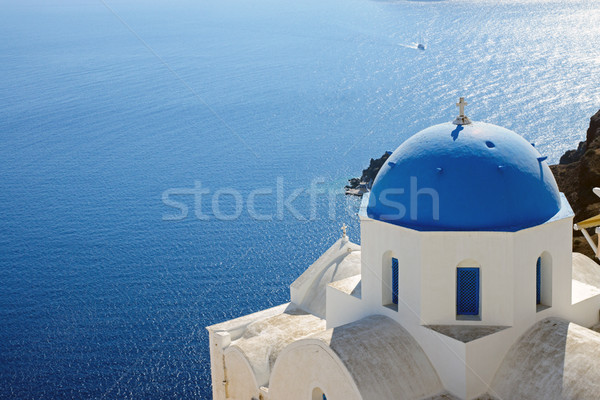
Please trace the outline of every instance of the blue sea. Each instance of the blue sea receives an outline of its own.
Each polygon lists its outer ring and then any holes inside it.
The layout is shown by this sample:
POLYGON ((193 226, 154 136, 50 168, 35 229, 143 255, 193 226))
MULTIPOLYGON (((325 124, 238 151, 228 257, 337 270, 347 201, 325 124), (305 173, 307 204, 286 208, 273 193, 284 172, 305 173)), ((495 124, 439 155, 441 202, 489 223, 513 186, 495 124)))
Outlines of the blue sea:
POLYGON ((523 135, 553 162, 584 138, 589 117, 600 108, 600 2, 593 0, 458 0, 434 1, 316 0, 152 0, 26 0, 0 2, 0 399, 208 399, 211 395, 208 341, 203 327, 289 301, 289 284, 340 236, 340 226, 347 223, 352 241, 360 242, 356 199, 344 197, 341 190, 348 178, 359 175, 368 162, 427 126, 452 120, 457 114, 456 101, 464 95, 470 118, 505 126, 523 135), (426 45, 424 52, 415 48, 418 41, 426 45))

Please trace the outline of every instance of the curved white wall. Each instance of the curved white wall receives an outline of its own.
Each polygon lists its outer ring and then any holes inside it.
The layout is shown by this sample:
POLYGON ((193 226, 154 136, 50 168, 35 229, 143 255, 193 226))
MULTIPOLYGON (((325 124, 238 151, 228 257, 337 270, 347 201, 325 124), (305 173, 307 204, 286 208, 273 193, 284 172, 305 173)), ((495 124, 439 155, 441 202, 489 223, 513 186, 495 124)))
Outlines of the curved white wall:
POLYGON ((304 339, 289 345, 279 356, 272 371, 269 390, 269 400, 307 400, 312 399, 314 389, 318 388, 324 392, 328 399, 357 400, 362 399, 353 380, 342 363, 332 350, 320 340, 314 339, 304 339))
POLYGON ((259 398, 259 389, 255 379, 254 373, 250 365, 244 355, 236 347, 229 347, 224 351, 225 368, 226 366, 225 374, 226 382, 225 386, 226 398, 231 399, 250 400, 252 397, 259 398))

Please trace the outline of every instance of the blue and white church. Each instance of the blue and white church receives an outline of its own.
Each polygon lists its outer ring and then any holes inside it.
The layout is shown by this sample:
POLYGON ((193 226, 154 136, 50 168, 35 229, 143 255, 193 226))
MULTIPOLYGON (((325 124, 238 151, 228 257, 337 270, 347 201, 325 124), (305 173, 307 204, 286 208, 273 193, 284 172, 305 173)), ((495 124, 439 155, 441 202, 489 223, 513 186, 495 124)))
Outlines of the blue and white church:
POLYGON ((464 114, 465 101, 461 98, 457 120, 425 129, 398 146, 378 173, 370 192, 364 195, 360 210, 361 246, 351 242, 345 233, 290 286, 291 302, 209 327, 213 399, 270 400, 519 399, 600 399, 600 266, 586 256, 572 252, 573 212, 559 189, 545 158, 529 142, 513 131, 487 123, 471 121, 464 114))

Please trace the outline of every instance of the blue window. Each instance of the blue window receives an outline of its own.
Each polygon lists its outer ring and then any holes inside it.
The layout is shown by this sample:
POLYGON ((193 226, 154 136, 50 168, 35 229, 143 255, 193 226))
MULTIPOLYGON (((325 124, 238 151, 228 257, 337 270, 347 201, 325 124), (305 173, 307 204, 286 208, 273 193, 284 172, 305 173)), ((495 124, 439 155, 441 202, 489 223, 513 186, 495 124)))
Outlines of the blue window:
POLYGON ((474 316, 479 315, 479 301, 480 293, 479 295, 480 277, 479 268, 457 268, 457 296, 456 311, 457 315, 472 315, 474 316))
POLYGON ((325 394, 322 395, 322 400, 327 400, 327 398, 325 394))
POLYGON ((541 258, 537 258, 536 271, 536 304, 541 304, 541 258))
POLYGON ((392 258, 392 303, 397 305, 398 303, 398 281, 399 277, 398 270, 398 261, 396 258, 392 258))

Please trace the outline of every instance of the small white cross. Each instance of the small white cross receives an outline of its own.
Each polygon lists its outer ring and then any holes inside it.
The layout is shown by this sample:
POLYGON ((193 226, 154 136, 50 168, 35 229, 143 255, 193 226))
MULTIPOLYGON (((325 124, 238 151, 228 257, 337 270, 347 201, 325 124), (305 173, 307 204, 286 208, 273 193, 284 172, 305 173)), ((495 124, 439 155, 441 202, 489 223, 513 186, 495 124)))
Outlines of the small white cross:
POLYGON ((343 233, 343 237, 346 237, 346 233, 347 227, 345 223, 344 223, 341 228, 343 233))
POLYGON ((468 103, 464 101, 464 97, 460 97, 459 102, 455 105, 459 107, 460 113, 459 117, 463 117, 465 116, 464 111, 465 106, 469 104, 468 103))
POLYGON ((465 115, 464 110, 465 106, 469 104, 468 103, 464 101, 464 97, 460 97, 458 103, 456 103, 457 108, 459 106, 460 114, 453 122, 453 124, 458 125, 466 125, 471 124, 471 122, 467 116, 465 115))

